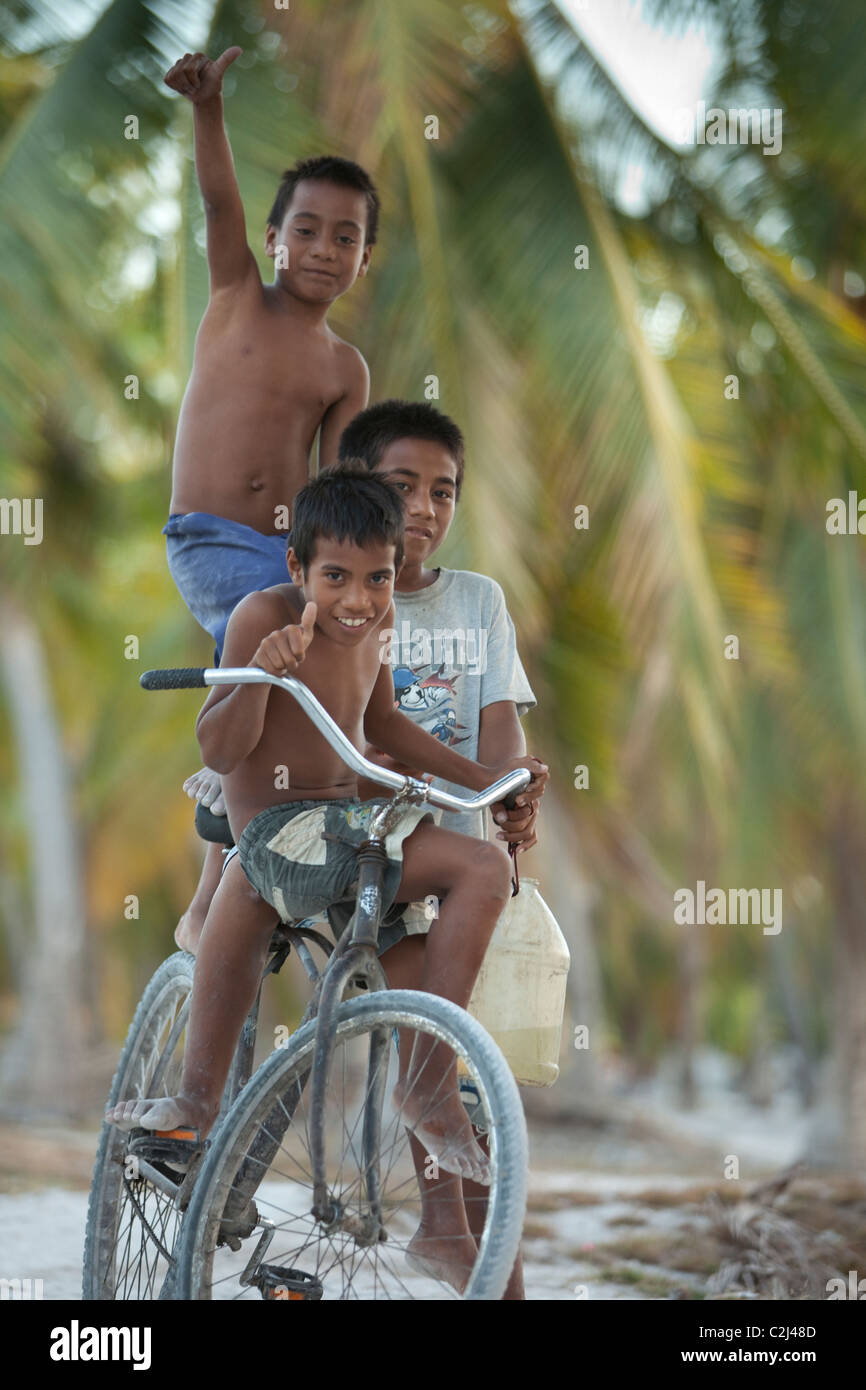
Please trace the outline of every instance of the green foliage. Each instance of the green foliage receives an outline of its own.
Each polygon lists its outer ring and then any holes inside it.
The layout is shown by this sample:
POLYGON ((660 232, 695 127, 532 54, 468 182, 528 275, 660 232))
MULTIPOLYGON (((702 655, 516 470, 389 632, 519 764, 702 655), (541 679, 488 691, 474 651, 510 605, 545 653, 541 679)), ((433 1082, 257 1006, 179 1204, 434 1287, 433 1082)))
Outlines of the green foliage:
MULTIPOLYGON (((178 783, 194 766, 193 701, 142 696, 136 678, 143 666, 207 660, 208 644, 186 614, 166 572, 160 529, 167 507, 170 445, 206 292, 202 217, 192 161, 190 110, 161 86, 161 73, 187 48, 245 47, 227 82, 226 113, 253 247, 260 259, 264 222, 281 171, 296 158, 330 148, 369 165, 382 193, 383 225, 368 279, 338 304, 332 322, 371 362, 373 396, 423 397, 428 377, 439 378, 439 405, 458 419, 469 441, 466 493, 442 562, 479 568, 504 584, 541 704, 531 734, 565 788, 577 762, 591 766, 591 790, 572 797, 587 872, 603 885, 600 925, 608 1002, 633 1047, 650 1056, 677 1030, 677 944, 663 908, 674 886, 701 878, 783 886, 787 897, 805 874, 825 884, 831 908, 800 949, 828 945, 838 848, 826 810, 859 805, 857 834, 866 839, 859 779, 866 742, 863 541, 826 535, 826 498, 866 489, 866 312, 843 289, 845 270, 864 272, 863 34, 853 6, 754 6, 753 46, 743 46, 743 7, 717 7, 728 58, 716 97, 735 105, 746 84, 786 112, 784 150, 777 159, 736 147, 675 153, 648 128, 555 4, 323 1, 281 11, 246 0, 114 1, 98 11, 17 4, 0 55, 0 253, 7 283, 0 339, 0 492, 45 498, 45 545, 0 553, 0 577, 38 617, 51 663, 86 833, 93 930, 104 944, 125 892, 149 892, 162 920, 141 922, 135 951, 158 956, 196 875, 196 850, 178 783), (645 217, 627 218, 615 201, 619 170, 636 157, 647 161, 655 196, 645 217), (177 234, 153 217, 162 204, 179 212, 177 234), (141 638, 141 662, 123 659, 126 635, 141 638), (726 635, 739 636, 740 661, 724 661, 726 635), (575 505, 590 507, 590 530, 574 529, 575 505), (123 139, 128 114, 139 116, 140 139, 123 139), (439 115, 439 140, 424 139, 429 114, 439 115), (588 247, 589 270, 574 268, 576 246, 588 247), (123 395, 130 373, 141 382, 137 401, 123 395), (739 399, 724 396, 729 375, 739 377, 739 399)), ((738 946, 728 957, 711 947, 704 1022, 715 1042, 742 1051, 761 996, 756 949, 738 946)), ((21 879, 24 851, 8 799, 2 817, 12 851, 2 871, 21 879)), ((806 979, 797 978, 816 1037, 826 1022, 806 979)), ((696 7, 668 2, 656 8, 676 25, 696 7)), ((9 783, 15 758, 0 742, 0 767, 9 783)), ((118 961, 133 950, 127 935, 114 948, 118 961)))

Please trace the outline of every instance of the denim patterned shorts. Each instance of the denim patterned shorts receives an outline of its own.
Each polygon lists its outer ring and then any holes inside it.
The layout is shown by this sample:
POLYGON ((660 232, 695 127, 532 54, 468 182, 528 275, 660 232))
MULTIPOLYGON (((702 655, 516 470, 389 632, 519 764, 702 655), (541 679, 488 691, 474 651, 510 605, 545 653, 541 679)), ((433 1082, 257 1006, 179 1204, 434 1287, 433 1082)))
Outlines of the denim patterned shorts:
POLYGON ((220 664, 226 629, 233 610, 240 601, 252 592, 290 581, 286 563, 287 533, 263 534, 243 524, 201 512, 172 514, 163 530, 167 540, 167 556, 170 572, 190 612, 216 643, 215 663, 220 664))
MULTIPOLYGON (((363 802, 358 798, 297 801, 266 808, 248 823, 238 841, 238 852, 246 877, 259 894, 273 906, 284 923, 317 915, 333 904, 354 897, 358 878, 357 850, 368 834, 371 814, 386 802, 381 799, 363 802)), ((384 840, 387 858, 382 887, 382 914, 394 903, 402 872, 402 844, 422 820, 434 820, 427 807, 407 807, 397 827, 384 840)), ((379 955, 407 933, 402 921, 379 929, 379 955)))

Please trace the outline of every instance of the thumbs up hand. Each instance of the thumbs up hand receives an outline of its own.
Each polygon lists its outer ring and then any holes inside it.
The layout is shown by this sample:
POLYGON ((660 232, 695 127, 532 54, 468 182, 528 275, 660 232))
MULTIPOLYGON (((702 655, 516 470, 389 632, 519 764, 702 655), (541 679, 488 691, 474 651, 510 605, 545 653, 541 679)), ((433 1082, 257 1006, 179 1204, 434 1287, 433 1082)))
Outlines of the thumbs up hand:
POLYGON ((211 60, 204 53, 187 54, 175 63, 163 79, 167 86, 185 96, 197 106, 221 94, 223 76, 228 67, 244 52, 239 46, 232 46, 224 51, 217 60, 211 60))
POLYGON ((313 640, 317 610, 315 602, 308 602, 303 611, 300 624, 290 624, 282 629, 273 631, 263 639, 249 664, 281 677, 294 673, 303 661, 308 647, 313 640))

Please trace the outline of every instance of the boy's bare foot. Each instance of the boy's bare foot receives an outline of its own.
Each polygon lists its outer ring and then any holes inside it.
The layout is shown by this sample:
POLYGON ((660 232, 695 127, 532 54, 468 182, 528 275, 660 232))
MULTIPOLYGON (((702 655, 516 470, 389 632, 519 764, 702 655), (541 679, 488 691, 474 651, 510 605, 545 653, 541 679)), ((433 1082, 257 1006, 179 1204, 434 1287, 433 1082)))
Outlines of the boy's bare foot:
POLYGON ((445 1281, 459 1293, 463 1293, 478 1254, 478 1248, 474 1239, 468 1231, 451 1235, 426 1233, 423 1221, 405 1250, 406 1262, 412 1270, 431 1278, 445 1281))
POLYGON ((175 930, 174 937, 177 946, 191 955, 195 955, 204 925, 204 921, 199 914, 194 914, 190 907, 182 916, 175 930))
POLYGON ((431 1100, 426 1086, 416 1081, 397 1082, 392 1093, 392 1103, 398 1111, 404 1124, 437 1162, 440 1169, 472 1180, 481 1185, 489 1186, 491 1174, 488 1158, 475 1140, 471 1123, 455 1086, 444 1081, 431 1100))
POLYGON ((426 1234, 423 1223, 410 1241, 405 1253, 407 1262, 411 1268, 424 1275, 447 1282, 460 1294, 464 1291, 478 1254, 478 1247, 471 1234, 439 1235, 426 1234))
POLYGON ((183 782, 183 789, 190 798, 200 802, 215 815, 226 816, 226 808, 219 774, 208 768, 204 767, 183 782))
POLYGON ((105 1120, 123 1130, 131 1130, 139 1128, 162 1131, 183 1128, 197 1129, 203 1139, 211 1126, 214 1117, 206 1106, 193 1102, 184 1097, 163 1097, 157 1098, 128 1100, 111 1107, 106 1107, 105 1120))

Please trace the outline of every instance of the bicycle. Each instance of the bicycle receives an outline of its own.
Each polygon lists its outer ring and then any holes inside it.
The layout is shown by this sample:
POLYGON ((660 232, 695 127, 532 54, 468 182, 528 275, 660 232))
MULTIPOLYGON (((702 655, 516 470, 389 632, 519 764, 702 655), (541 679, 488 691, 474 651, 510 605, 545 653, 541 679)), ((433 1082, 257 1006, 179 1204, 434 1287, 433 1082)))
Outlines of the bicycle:
MULTIPOLYGON (((403 903, 381 916, 384 840, 406 807, 423 803, 455 810, 479 809, 512 797, 530 781, 529 770, 517 768, 474 797, 462 799, 370 762, 355 748, 304 684, 292 677, 276 677, 257 668, 188 668, 145 672, 140 681, 145 689, 189 689, 218 684, 269 682, 291 694, 352 770, 396 793, 371 816, 368 838, 359 848, 356 898, 327 909, 335 945, 307 919, 280 924, 274 933, 261 983, 295 950, 314 988, 299 1027, 254 1073, 252 1068, 261 988, 242 1030, 215 1127, 186 1174, 171 1166, 173 1140, 104 1125, 91 1188, 85 1249, 83 1297, 106 1300, 132 1298, 314 1300, 324 1297, 500 1299, 518 1251, 526 1204, 527 1131, 516 1083, 496 1043, 475 1019, 444 998, 413 990, 390 990, 376 951, 379 927, 400 915, 403 903), (435 1265, 412 1256, 397 1268, 420 1208, 420 1187, 408 1135, 395 1111, 387 1115, 385 1098, 401 1037, 411 1039, 410 1067, 422 1038, 422 1074, 436 1048, 446 1048, 476 1132, 487 1136, 490 1172, 483 1226, 462 1295, 435 1265), (326 957, 320 969, 311 946, 326 957), (258 1231, 252 1252, 242 1247, 258 1231)), ((180 951, 160 965, 137 1006, 108 1101, 177 1093, 194 958, 180 951)))

